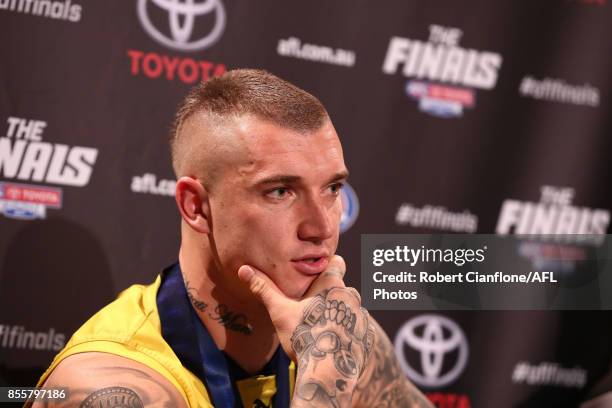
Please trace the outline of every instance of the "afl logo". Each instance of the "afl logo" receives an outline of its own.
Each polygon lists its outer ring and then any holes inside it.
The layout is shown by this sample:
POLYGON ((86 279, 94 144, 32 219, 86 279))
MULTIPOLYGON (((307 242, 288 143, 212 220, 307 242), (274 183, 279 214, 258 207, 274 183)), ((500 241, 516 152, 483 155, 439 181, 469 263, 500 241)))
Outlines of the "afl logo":
POLYGON ((358 216, 359 210, 359 204, 356 193, 348 183, 345 183, 341 191, 341 199, 343 210, 340 223, 340 233, 343 233, 349 229, 353 225, 356 220, 358 216))
POLYGON ((138 0, 137 10, 139 19, 146 32, 156 41, 162 45, 180 51, 197 51, 207 48, 216 42, 221 36, 225 28, 226 16, 224 7, 220 0, 208 0, 197 2, 193 0, 138 0), (196 17, 205 16, 212 13, 214 21, 207 34, 202 36, 198 33, 194 35, 196 17), (154 14, 158 17, 159 10, 163 10, 166 14, 167 19, 161 18, 151 18, 149 3, 153 3, 158 10, 154 14))

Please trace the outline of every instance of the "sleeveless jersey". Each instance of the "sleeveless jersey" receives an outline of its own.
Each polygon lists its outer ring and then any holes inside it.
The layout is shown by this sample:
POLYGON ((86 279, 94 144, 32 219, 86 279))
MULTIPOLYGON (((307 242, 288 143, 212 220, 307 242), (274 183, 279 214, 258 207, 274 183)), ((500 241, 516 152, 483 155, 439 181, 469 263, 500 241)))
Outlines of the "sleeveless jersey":
MULTIPOLYGON (((37 385, 39 388, 62 360, 74 354, 86 352, 103 352, 125 357, 143 364, 156 371, 173 384, 190 407, 213 408, 211 400, 203 381, 186 368, 162 336, 162 327, 156 302, 156 298, 162 279, 160 274, 152 285, 134 285, 120 293, 117 299, 99 311, 77 330, 62 350, 57 354, 49 367, 41 377, 37 385)), ((275 375, 253 377, 236 382, 244 407, 262 406, 271 407, 271 402, 276 390, 275 375)), ((289 367, 289 390, 293 390, 295 371, 294 363, 292 361, 289 367)))

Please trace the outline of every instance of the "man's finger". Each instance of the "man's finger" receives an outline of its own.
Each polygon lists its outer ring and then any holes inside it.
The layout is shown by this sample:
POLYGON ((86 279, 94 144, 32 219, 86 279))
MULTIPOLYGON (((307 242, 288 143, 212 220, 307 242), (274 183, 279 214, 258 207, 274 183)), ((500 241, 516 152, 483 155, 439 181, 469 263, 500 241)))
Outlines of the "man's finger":
POLYGON ((252 294, 265 306, 268 311, 281 307, 289 301, 289 300, 280 290, 269 277, 262 272, 251 266, 247 265, 244 265, 239 268, 238 273, 239 278, 246 283, 247 283, 252 294))
POLYGON ((305 297, 313 296, 328 288, 337 287, 345 287, 343 279, 346 270, 346 266, 343 258, 338 255, 334 255, 331 259, 326 269, 311 285, 305 295, 305 297))

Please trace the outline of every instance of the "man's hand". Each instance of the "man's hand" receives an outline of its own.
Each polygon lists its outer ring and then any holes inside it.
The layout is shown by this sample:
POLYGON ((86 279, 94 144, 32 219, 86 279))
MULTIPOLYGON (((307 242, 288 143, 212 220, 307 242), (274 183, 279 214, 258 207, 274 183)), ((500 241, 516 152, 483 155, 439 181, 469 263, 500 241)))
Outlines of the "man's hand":
POLYGON ((241 279, 248 283, 252 292, 267 308, 284 350, 299 365, 292 407, 343 407, 412 408, 434 408, 423 394, 410 383, 401 371, 390 342, 383 330, 361 306, 361 298, 354 288, 346 288, 342 279, 345 272, 345 264, 341 257, 335 255, 325 272, 315 280, 301 301, 297 301, 287 298, 265 274, 249 266, 242 266, 238 272, 241 279))
POLYGON ((299 364, 294 398, 291 407, 350 407, 354 389, 367 364, 374 341, 374 328, 370 327, 367 311, 361 307, 361 298, 354 288, 346 288, 342 280, 345 270, 344 262, 340 256, 334 256, 327 269, 313 283, 302 300, 298 301, 286 297, 265 274, 250 266, 242 266, 238 272, 241 279, 248 283, 251 291, 265 306, 277 331, 282 347, 289 356, 299 364))

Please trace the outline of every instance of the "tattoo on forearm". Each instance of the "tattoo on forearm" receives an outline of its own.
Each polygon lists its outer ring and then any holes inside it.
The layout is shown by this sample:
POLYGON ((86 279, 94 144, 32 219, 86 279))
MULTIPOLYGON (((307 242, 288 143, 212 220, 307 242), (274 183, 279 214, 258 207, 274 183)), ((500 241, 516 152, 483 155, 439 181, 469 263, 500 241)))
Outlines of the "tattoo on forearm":
POLYGON ((370 326, 374 328, 376 335, 376 342, 370 365, 356 386, 357 406, 383 408, 433 408, 433 406, 419 390, 406 379, 397 361, 394 350, 387 336, 374 320, 370 318, 370 326))
POLYGON ((252 326, 249 323, 245 314, 232 311, 229 307, 223 304, 217 304, 213 313, 209 312, 208 315, 219 323, 227 328, 227 329, 235 331, 248 335, 252 334, 253 330, 252 326))
POLYGON ((116 408, 143 408, 144 404, 136 392, 128 388, 122 387, 110 387, 98 390, 90 394, 79 406, 79 408, 91 408, 95 407, 116 408))
POLYGON ((185 281, 185 285, 187 292, 187 294, 192 304, 198 311, 203 312, 207 309, 208 305, 204 302, 196 297, 195 294, 196 290, 192 287, 190 287, 189 281, 185 281))
POLYGON ((359 307, 360 301, 355 295, 340 288, 332 288, 316 296, 305 309, 302 321, 295 330, 291 338, 292 347, 297 357, 300 380, 296 387, 296 397, 308 406, 325 407, 345 407, 351 398, 349 384, 354 384, 362 373, 372 349, 374 338, 374 332, 368 325, 368 315, 366 310, 359 307), (355 311, 345 301, 354 305, 355 311), (333 378, 328 377, 331 372, 333 378))

